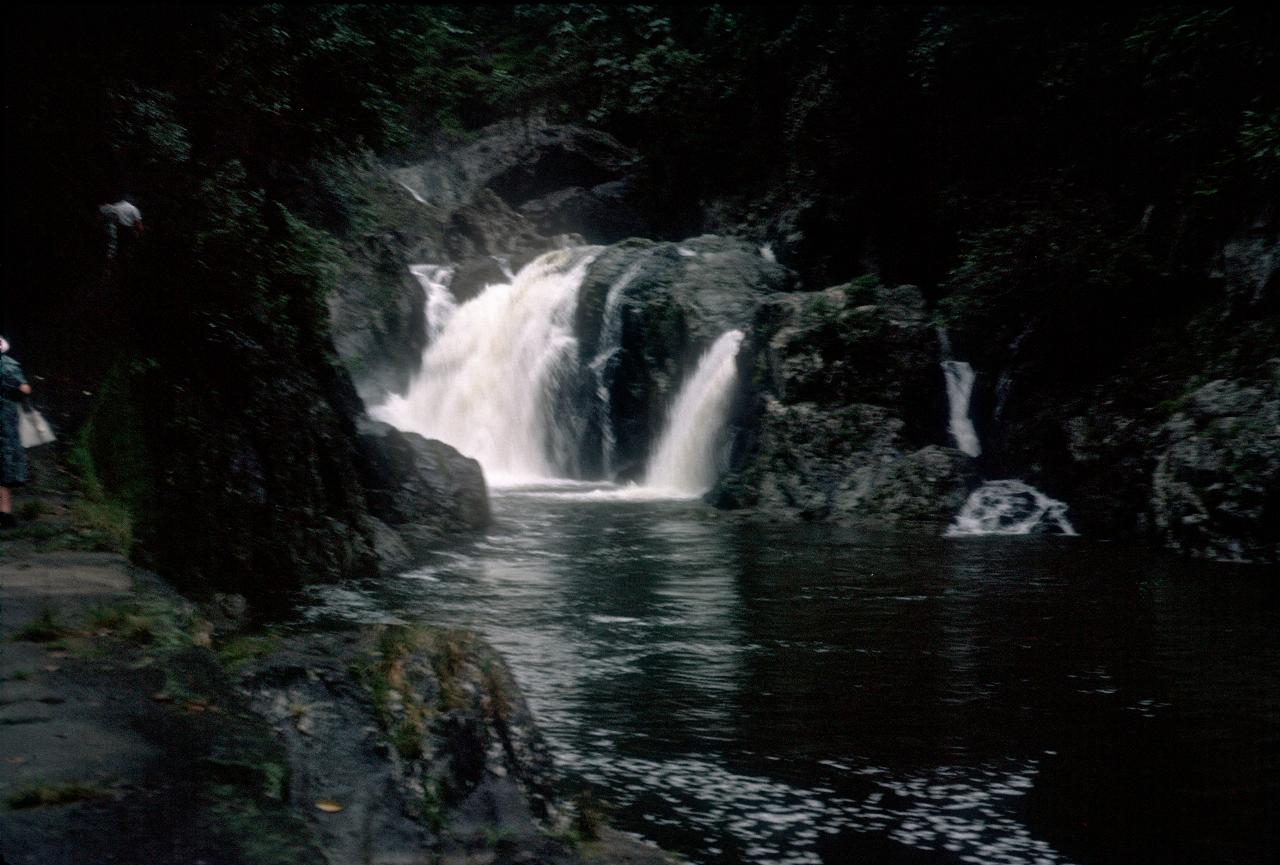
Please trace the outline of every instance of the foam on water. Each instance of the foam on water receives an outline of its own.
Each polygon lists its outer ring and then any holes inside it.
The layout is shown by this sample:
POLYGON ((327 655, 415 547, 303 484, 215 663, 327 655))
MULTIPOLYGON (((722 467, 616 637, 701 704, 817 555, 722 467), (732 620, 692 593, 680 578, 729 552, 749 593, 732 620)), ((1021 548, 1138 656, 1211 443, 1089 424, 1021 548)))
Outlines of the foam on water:
POLYGON ((1019 480, 988 481, 971 494, 962 509, 946 532, 948 536, 983 535, 1023 535, 1035 533, 1061 534, 1073 536, 1077 534, 1066 515, 1067 505, 1046 495, 1037 489, 1019 480))

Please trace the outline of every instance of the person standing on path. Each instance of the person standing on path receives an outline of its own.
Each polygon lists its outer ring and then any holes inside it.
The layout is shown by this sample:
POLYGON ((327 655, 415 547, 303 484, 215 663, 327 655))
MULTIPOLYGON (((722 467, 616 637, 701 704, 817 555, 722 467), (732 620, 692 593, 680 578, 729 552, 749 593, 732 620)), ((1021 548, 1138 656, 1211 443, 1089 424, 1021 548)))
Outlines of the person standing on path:
POLYGON ((27 457, 21 441, 19 429, 19 401, 33 393, 17 361, 8 356, 9 343, 0 335, 0 528, 6 528, 17 524, 12 512, 12 488, 24 485, 29 479, 27 457))

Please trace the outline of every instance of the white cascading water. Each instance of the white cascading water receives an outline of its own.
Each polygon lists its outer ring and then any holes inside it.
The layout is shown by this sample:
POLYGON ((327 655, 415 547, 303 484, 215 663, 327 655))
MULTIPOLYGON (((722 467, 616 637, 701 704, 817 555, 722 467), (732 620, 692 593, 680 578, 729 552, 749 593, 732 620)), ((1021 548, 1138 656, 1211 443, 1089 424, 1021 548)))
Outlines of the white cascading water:
POLYGON ((428 340, 433 342, 447 325, 457 307, 456 302, 449 288, 455 268, 438 265, 422 264, 410 266, 409 270, 423 288, 425 295, 424 307, 428 340))
POLYGON ((1034 533, 1053 533, 1073 536, 1077 534, 1066 515, 1068 505, 1049 497, 1030 485, 1018 480, 988 481, 972 493, 946 534, 950 536, 1002 534, 1009 535, 1022 535, 1034 533))
MULTIPOLYGON (((499 485, 556 478, 560 470, 549 455, 564 448, 557 446, 556 396, 577 366, 577 340, 572 331, 578 290, 600 247, 582 247, 546 253, 522 269, 510 283, 491 285, 469 302, 452 308, 426 350, 420 372, 404 397, 393 396, 369 413, 397 427, 445 442, 480 461, 490 482, 499 485)), ((428 326, 436 323, 430 303, 433 285, 440 284, 439 274, 423 283, 428 293, 428 326)))
POLYGON ((945 377, 949 408, 949 429, 958 449, 972 458, 981 455, 981 446, 969 413, 969 408, 975 376, 973 369, 966 361, 945 360, 941 364, 945 377))
POLYGON ((720 467, 724 428, 737 376, 736 356, 744 336, 741 331, 733 330, 722 334, 700 360, 693 376, 684 384, 671 409, 666 429, 649 461, 644 483, 646 487, 692 497, 706 493, 714 485, 720 467))
POLYGON ((423 204, 429 203, 412 187, 402 181, 397 181, 401 187, 408 191, 417 202, 423 204))
MULTIPOLYGON (((1036 533, 1077 534, 1066 516, 1068 506, 1020 480, 1006 479, 986 482, 969 496, 953 523, 946 531, 946 536, 987 535, 1022 535, 1036 533)), ((949 429, 958 449, 971 457, 980 456, 981 448, 969 411, 975 373, 967 362, 946 359, 941 364, 945 377, 949 407, 949 429)), ((944 356, 950 355, 950 342, 945 329, 939 329, 938 334, 944 356)))

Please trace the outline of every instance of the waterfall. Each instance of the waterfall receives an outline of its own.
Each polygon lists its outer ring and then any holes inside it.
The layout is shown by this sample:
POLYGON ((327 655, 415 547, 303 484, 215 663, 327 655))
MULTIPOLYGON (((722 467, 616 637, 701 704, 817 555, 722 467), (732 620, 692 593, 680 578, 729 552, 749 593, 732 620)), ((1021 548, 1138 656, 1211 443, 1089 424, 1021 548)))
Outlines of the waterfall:
POLYGON ((444 329, 457 307, 456 303, 449 286, 454 273, 454 268, 440 265, 421 264, 411 266, 409 270, 423 288, 426 296, 425 306, 426 326, 429 341, 434 341, 444 329))
MULTIPOLYGON (((404 396, 392 395, 369 414, 401 429, 446 442, 479 461, 493 486, 532 485, 542 488, 547 480, 561 482, 581 476, 580 459, 588 415, 598 420, 601 437, 601 462, 606 478, 611 477, 615 457, 611 397, 620 354, 624 295, 643 270, 645 257, 632 262, 611 285, 605 297, 595 355, 581 365, 578 340, 573 330, 580 288, 601 247, 584 247, 548 252, 521 269, 508 282, 490 285, 469 301, 458 305, 450 290, 453 268, 422 263, 409 269, 425 290, 425 320, 429 339, 419 371, 404 396)), ((621 497, 699 496, 713 486, 725 454, 725 420, 731 404, 742 332, 734 329, 719 336, 681 387, 651 456, 643 485, 598 492, 621 497)))
POLYGON ((700 360, 694 374, 683 386, 671 409, 666 428, 649 462, 644 486, 694 496, 700 495, 711 489, 719 472, 723 448, 723 433, 737 375, 736 356, 744 336, 741 331, 733 330, 722 334, 700 360))
POLYGON ((599 246, 547 252, 526 266, 508 283, 489 286, 467 303, 454 307, 451 295, 446 304, 447 282, 440 270, 414 270, 428 294, 427 317, 433 337, 424 354, 422 368, 404 397, 393 396, 369 413, 397 427, 448 443, 480 461, 490 481, 499 484, 556 477, 564 473, 563 455, 573 447, 567 443, 560 403, 577 373, 577 340, 572 331, 578 291, 599 246))
POLYGON ((514 280, 515 275, 511 268, 511 264, 509 256, 503 255, 493 255, 492 257, 503 275, 509 281, 514 280))
POLYGON ((428 203, 420 194, 417 190, 402 181, 397 181, 405 190, 409 192, 418 203, 424 204, 428 203))
POLYGON ((1053 533, 1073 536, 1077 534, 1066 516, 1067 505, 1044 494, 1030 485, 1018 480, 997 480, 987 482, 971 494, 952 525, 946 531, 947 536, 1003 534, 1010 535, 1022 535, 1034 533, 1053 533))
POLYGON ((973 369, 967 362, 951 360, 946 360, 941 363, 945 376, 949 408, 949 429, 958 449, 971 457, 978 457, 981 452, 979 440, 969 414, 969 407, 975 376, 973 369))

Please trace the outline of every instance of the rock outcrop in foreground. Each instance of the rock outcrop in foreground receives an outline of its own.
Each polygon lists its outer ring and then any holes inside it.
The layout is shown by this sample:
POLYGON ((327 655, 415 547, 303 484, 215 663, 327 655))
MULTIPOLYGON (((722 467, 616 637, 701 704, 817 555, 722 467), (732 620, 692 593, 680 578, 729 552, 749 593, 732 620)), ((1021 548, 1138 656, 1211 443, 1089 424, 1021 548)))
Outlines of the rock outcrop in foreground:
POLYGON ((670 861, 657 850, 600 825, 591 810, 562 803, 548 752, 508 671, 496 653, 469 632, 399 625, 294 635, 240 631, 243 606, 225 596, 200 609, 113 553, 32 551, 26 544, 0 559, 0 679, 5 685, 0 724, 0 860, 13 865, 171 865, 177 861, 224 865, 509 863, 661 865, 670 861))

